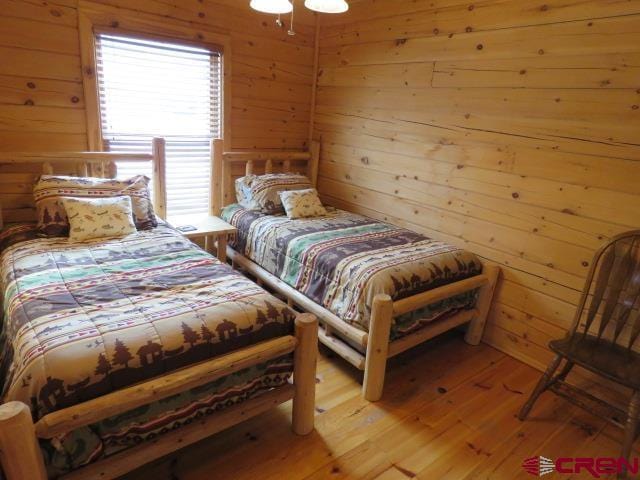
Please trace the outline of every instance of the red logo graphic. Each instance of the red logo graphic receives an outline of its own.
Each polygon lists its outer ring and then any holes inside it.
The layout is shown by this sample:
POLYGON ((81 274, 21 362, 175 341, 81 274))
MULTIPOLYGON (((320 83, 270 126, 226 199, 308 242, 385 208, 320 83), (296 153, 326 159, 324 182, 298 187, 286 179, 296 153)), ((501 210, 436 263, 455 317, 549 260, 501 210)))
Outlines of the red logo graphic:
POLYGON ((636 475, 640 470, 640 462, 638 458, 634 458, 629 461, 623 458, 603 457, 578 457, 574 458, 560 457, 554 461, 548 458, 541 456, 527 458, 522 464, 523 469, 531 475, 541 477, 550 473, 556 472, 560 474, 573 474, 588 473, 594 478, 598 478, 627 472, 636 475))
POLYGON ((532 457, 527 459, 523 462, 522 466, 526 472, 532 475, 541 477, 547 474, 552 473, 555 469, 555 463, 551 459, 541 456, 537 457, 532 457))

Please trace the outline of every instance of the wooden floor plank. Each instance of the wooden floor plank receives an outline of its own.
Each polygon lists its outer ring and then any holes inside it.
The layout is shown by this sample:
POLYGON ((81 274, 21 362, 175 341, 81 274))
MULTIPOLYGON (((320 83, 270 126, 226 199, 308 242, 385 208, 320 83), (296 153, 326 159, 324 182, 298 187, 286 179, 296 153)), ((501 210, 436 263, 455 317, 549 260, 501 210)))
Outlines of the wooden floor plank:
POLYGON ((551 394, 543 394, 527 422, 517 421, 516 414, 540 375, 538 371, 486 345, 472 347, 464 343, 459 332, 451 332, 395 358, 389 364, 385 394, 380 402, 368 403, 361 398, 360 372, 322 348, 317 375, 316 431, 307 437, 294 436, 289 427, 290 404, 287 404, 129 474, 127 480, 157 479, 203 480, 212 478, 242 480, 294 480, 349 479, 404 480, 408 478, 429 479, 499 479, 528 478, 521 466, 523 459, 538 455, 551 457, 571 456, 618 455, 621 432, 551 394))

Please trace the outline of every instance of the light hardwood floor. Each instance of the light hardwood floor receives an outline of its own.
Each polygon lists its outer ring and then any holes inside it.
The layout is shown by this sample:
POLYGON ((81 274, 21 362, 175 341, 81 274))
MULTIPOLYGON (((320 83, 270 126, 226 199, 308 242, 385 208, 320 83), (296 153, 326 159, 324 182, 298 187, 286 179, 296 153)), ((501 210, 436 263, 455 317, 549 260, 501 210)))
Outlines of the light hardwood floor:
POLYGON ((308 437, 296 437, 290 430, 288 404, 130 474, 128 480, 265 479, 368 479, 389 480, 413 478, 426 479, 494 479, 532 478, 521 469, 523 459, 536 455, 549 457, 618 455, 621 431, 574 407, 550 393, 544 394, 535 407, 529 421, 521 423, 514 416, 540 375, 538 371, 486 345, 471 347, 464 343, 460 332, 453 332, 403 354, 391 360, 383 400, 374 404, 362 400, 357 371, 322 349, 318 372, 316 431, 308 437))

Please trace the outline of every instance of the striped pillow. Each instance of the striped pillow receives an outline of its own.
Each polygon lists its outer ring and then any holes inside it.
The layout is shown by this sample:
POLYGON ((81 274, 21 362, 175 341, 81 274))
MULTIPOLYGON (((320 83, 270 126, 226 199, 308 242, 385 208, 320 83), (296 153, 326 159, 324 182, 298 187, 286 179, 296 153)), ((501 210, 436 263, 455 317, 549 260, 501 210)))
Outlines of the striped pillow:
POLYGON ((251 210, 255 209, 259 209, 259 205, 252 203, 251 186, 253 179, 257 176, 253 175, 246 175, 246 176, 239 178, 235 181, 236 199, 238 203, 247 209, 251 210))
POLYGON ((121 196, 128 196, 131 200, 134 221, 138 230, 150 229, 157 226, 157 222, 150 197, 148 186, 149 178, 141 175, 124 180, 106 179, 101 178, 42 175, 34 187, 34 193, 39 233, 49 236, 66 236, 69 232, 69 221, 61 198, 103 198, 121 196))
POLYGON ((310 181, 305 175, 290 173, 278 173, 253 176, 250 178, 244 177, 238 180, 240 184, 236 183, 237 191, 241 187, 242 193, 238 199, 240 204, 247 209, 258 210, 267 214, 276 214, 283 213, 284 209, 279 194, 283 191, 301 190, 313 188, 310 181))

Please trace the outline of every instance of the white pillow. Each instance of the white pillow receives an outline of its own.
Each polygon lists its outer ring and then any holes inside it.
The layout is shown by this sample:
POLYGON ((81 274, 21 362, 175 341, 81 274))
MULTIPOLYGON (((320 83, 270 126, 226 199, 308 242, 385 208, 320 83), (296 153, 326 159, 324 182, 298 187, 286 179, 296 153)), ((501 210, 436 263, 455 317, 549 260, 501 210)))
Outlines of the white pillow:
POLYGON ((279 192, 280 198, 285 209, 288 218, 293 219, 314 217, 326 215, 327 212, 319 199, 317 189, 310 189, 285 191, 279 192))
POLYGON ((68 216, 70 227, 69 239, 73 242, 77 242, 90 239, 110 237, 121 237, 137 231, 133 218, 131 197, 127 196, 115 196, 117 197, 93 198, 82 198, 62 197, 61 200, 68 216))

